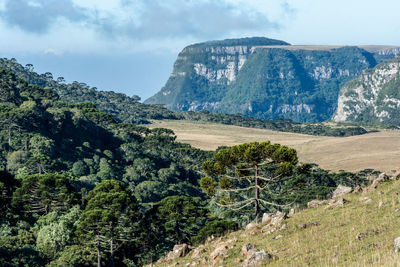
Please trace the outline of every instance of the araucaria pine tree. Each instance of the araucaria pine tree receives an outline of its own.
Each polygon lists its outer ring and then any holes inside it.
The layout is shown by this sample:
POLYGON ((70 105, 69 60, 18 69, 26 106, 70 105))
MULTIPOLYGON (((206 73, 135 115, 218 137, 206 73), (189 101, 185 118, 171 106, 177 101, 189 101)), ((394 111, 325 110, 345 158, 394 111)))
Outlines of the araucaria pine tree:
POLYGON ((272 144, 268 141, 263 143, 255 142, 238 145, 221 150, 215 155, 214 159, 205 161, 202 166, 207 175, 200 180, 200 184, 203 190, 209 195, 217 198, 217 202, 219 206, 236 210, 241 210, 253 206, 255 221, 259 223, 260 211, 261 206, 284 206, 286 203, 277 203, 273 197, 277 190, 291 174, 294 166, 298 163, 298 159, 296 150, 277 144, 272 144))

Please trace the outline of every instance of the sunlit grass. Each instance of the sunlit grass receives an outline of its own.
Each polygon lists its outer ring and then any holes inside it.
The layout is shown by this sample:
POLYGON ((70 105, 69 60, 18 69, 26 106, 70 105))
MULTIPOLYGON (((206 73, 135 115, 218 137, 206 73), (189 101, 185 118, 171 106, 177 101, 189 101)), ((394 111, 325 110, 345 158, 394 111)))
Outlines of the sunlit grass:
MULTIPOLYGON (((267 266, 400 266, 400 255, 393 252, 393 240, 400 235, 400 212, 395 212, 396 207, 400 209, 399 197, 400 189, 400 181, 390 181, 380 186, 376 191, 365 194, 349 194, 344 196, 349 202, 342 207, 332 208, 320 207, 301 211, 285 221, 287 228, 283 230, 278 230, 270 235, 262 232, 263 224, 252 230, 234 232, 218 241, 213 241, 203 246, 207 252, 202 254, 205 258, 210 254, 218 243, 234 238, 238 238, 234 248, 230 249, 228 258, 221 262, 214 263, 209 261, 204 265, 227 266, 240 266, 245 257, 240 255, 240 251, 243 244, 250 243, 255 244, 257 249, 264 249, 278 257, 278 259, 268 263, 267 266), (319 226, 308 226, 304 229, 299 229, 298 224, 307 224, 318 221, 319 226), (360 196, 367 196, 373 200, 370 204, 360 200, 360 196), (284 237, 277 240, 271 239, 280 234, 284 237), (384 203, 383 207, 378 207, 380 200, 384 203)), ((194 262, 190 254, 177 262, 179 267, 194 262)), ((172 263, 165 263, 160 266, 168 266, 172 263)))

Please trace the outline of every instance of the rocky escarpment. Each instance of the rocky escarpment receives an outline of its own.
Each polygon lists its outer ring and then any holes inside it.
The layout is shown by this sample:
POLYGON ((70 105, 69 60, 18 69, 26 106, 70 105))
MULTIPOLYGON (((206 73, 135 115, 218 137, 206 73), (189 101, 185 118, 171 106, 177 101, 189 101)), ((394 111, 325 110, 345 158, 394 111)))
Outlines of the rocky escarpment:
POLYGON ((348 121, 357 121, 377 123, 400 124, 400 58, 397 58, 381 64, 372 69, 365 70, 361 76, 348 83, 341 89, 338 101, 338 108, 332 119, 337 122, 348 121))
POLYGON ((191 111, 208 110, 214 112, 235 114, 240 113, 246 116, 264 119, 289 118, 299 122, 318 122, 330 119, 336 109, 340 87, 361 74, 362 70, 373 67, 379 63, 395 56, 400 53, 400 49, 395 47, 366 46, 360 47, 314 46, 292 46, 282 41, 263 38, 244 38, 210 42, 192 45, 185 48, 179 55, 170 78, 160 92, 144 102, 150 104, 163 104, 168 108, 175 110, 191 111))
POLYGON ((254 38, 231 39, 220 41, 214 41, 192 45, 185 48, 179 54, 174 66, 173 72, 165 85, 160 92, 145 101, 148 104, 165 104, 166 107, 176 110, 187 110, 196 111, 204 109, 213 110, 218 106, 228 87, 236 78, 238 74, 252 52, 252 47, 259 45, 290 45, 282 41, 266 38, 256 37, 254 38))

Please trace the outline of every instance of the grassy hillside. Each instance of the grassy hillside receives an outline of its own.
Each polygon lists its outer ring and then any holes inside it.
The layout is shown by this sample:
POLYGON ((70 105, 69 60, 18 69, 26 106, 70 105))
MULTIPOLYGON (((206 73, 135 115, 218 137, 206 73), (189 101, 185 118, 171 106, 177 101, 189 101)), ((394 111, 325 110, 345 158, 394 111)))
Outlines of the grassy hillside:
POLYGON ((319 164, 321 168, 336 171, 342 170, 351 171, 358 171, 369 168, 391 173, 391 171, 397 169, 400 165, 400 152, 398 148, 400 145, 400 132, 396 130, 389 130, 362 135, 342 138, 332 137, 315 136, 291 133, 285 133, 274 131, 208 123, 198 123, 186 121, 154 121, 150 127, 163 127, 172 129, 177 136, 178 141, 190 144, 195 147, 207 150, 213 150, 221 146, 227 146, 234 145, 246 142, 270 140, 274 143, 280 143, 294 148, 298 151, 299 157, 301 162, 311 162, 319 164))
POLYGON ((199 262, 205 266, 241 266, 243 261, 246 257, 242 256, 240 252, 243 245, 249 243, 254 244, 257 249, 264 249, 278 258, 264 265, 267 266, 398 266, 399 255, 394 253, 393 246, 394 239, 400 235, 400 225, 399 181, 389 181, 379 186, 377 190, 366 194, 350 194, 343 196, 349 202, 340 207, 331 207, 323 206, 298 212, 281 223, 286 225, 285 230, 279 227, 274 233, 268 233, 270 228, 264 229, 262 224, 252 229, 235 232, 200 246, 199 249, 200 253, 198 257, 192 257, 192 253, 185 257, 179 259, 175 262, 156 264, 156 266, 188 266, 194 262, 199 262), (210 255, 222 242, 231 241, 228 251, 228 257, 217 261, 210 260, 210 255))

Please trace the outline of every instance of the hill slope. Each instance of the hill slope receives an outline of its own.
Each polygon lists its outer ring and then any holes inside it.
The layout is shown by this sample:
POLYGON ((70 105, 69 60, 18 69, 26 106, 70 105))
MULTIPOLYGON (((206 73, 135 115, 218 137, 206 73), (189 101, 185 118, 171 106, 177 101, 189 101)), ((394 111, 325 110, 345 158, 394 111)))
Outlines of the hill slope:
MULTIPOLYGON (((169 108, 175 110, 207 110, 232 114, 241 113, 246 116, 264 119, 289 118, 299 122, 315 122, 330 119, 336 108, 339 89, 346 82, 358 76, 366 68, 373 67, 378 63, 399 54, 398 48, 392 47, 366 46, 356 47, 316 46, 295 46, 285 45, 283 41, 277 45, 272 43, 263 45, 253 39, 235 39, 234 41, 210 42, 198 44, 186 47, 179 55, 170 78, 160 92, 144 102, 151 104, 164 104, 169 108)), ((272 42, 267 38, 265 42, 272 42)))
POLYGON ((300 211, 276 226, 268 226, 261 224, 248 230, 239 231, 206 243, 200 246, 186 256, 173 261, 158 263, 154 266, 194 266, 198 264, 206 266, 256 266, 245 264, 246 255, 240 253, 245 244, 254 245, 257 250, 264 250, 273 255, 273 259, 264 261, 262 266, 398 266, 398 254, 394 253, 393 245, 394 239, 400 235, 399 222, 400 224, 399 202, 398 198, 400 181, 390 181, 380 185, 377 190, 366 194, 348 194, 343 196, 346 201, 343 206, 330 206, 326 204, 316 208, 300 211))
POLYGON ((334 121, 356 121, 373 123, 400 124, 400 115, 399 111, 400 103, 400 58, 397 58, 381 64, 372 69, 365 70, 361 76, 348 83, 341 89, 338 101, 338 108, 333 118, 334 121))

